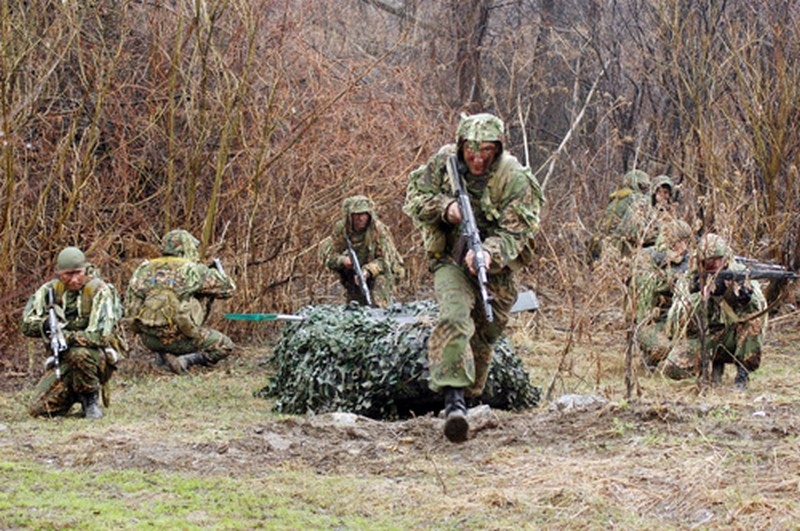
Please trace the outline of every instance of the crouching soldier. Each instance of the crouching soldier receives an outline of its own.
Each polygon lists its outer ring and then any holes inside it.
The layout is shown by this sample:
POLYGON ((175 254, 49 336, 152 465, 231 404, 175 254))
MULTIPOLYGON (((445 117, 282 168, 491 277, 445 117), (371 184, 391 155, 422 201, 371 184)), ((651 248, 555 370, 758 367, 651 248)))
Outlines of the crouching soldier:
POLYGON ((405 274, 403 260, 396 248, 389 228, 377 218, 373 201, 367 197, 358 195, 344 199, 341 210, 342 216, 335 224, 331 235, 320 243, 320 257, 326 269, 339 275, 339 280, 346 293, 346 302, 358 301, 362 305, 386 307, 391 301, 396 284, 405 274), (361 269, 367 289, 363 289, 356 274, 357 266, 361 269))
POLYGON ((745 391, 749 378, 749 374, 759 368, 767 322, 767 304, 758 282, 745 277, 737 279, 736 272, 741 273, 746 267, 735 262, 731 249, 725 240, 717 234, 708 233, 698 242, 696 270, 688 273, 678 284, 673 302, 668 314, 666 327, 673 343, 662 370, 668 378, 679 379, 704 374, 703 361, 709 359, 712 365, 712 383, 721 383, 725 365, 730 364, 736 368, 735 387, 745 391))
MULTIPOLYGON (((116 288, 92 272, 83 252, 75 247, 67 247, 59 253, 56 266, 56 277, 38 288, 28 301, 24 310, 21 330, 25 336, 46 338, 50 355, 45 364, 46 371, 36 388, 29 412, 33 416, 49 416, 66 415, 74 403, 80 402, 84 417, 92 419, 102 418, 103 414, 98 402, 101 390, 106 391, 108 382, 124 349, 124 340, 117 330, 118 323, 122 316, 122 308, 116 288)), ((103 392, 104 405, 108 406, 108 394, 103 392)))
POLYGON ((204 325, 209 309, 200 299, 224 299, 232 296, 236 288, 234 281, 222 269, 220 265, 207 266, 199 262, 198 240, 187 231, 179 229, 168 232, 162 239, 162 256, 142 263, 133 273, 126 294, 126 314, 132 331, 138 335, 145 347, 156 353, 157 363, 178 374, 186 372, 193 365, 213 365, 230 355, 234 349, 234 344, 228 335, 204 325))

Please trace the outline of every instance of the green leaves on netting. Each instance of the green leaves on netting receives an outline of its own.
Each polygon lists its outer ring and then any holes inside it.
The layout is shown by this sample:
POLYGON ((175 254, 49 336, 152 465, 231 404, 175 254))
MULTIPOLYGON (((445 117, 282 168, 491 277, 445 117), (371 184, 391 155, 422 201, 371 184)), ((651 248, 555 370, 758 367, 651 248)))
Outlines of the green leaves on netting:
MULTIPOLYGON (((442 406, 442 398, 428 389, 427 342, 439 311, 432 300, 392 305, 385 310, 355 306, 322 305, 305 307, 299 312, 306 320, 286 323, 270 360, 275 372, 267 386, 256 392, 256 396, 275 399, 274 410, 283 413, 297 414, 346 411, 378 419, 389 419, 438 411, 442 406)), ((478 401, 496 408, 516 410, 538 406, 540 390, 530 384, 528 374, 506 338, 502 338, 496 348, 484 394, 478 401)))

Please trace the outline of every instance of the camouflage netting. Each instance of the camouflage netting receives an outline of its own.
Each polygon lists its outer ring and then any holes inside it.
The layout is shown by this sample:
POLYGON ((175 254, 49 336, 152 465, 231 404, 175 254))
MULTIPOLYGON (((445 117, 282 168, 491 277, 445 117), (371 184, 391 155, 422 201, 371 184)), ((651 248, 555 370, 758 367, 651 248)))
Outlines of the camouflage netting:
MULTIPOLYGON (((346 411, 378 419, 391 419, 436 412, 442 408, 442 398, 427 388, 427 340, 435 324, 438 311, 434 301, 395 304, 386 310, 372 309, 363 307, 323 305, 303 308, 299 313, 305 320, 286 323, 270 360, 276 372, 268 385, 254 394, 266 398, 275 399, 274 410, 281 413, 298 414, 346 411)), ((541 389, 531 385, 529 375, 505 337, 497 345, 484 394, 469 405, 483 403, 495 408, 517 410, 538 406, 541 389)))

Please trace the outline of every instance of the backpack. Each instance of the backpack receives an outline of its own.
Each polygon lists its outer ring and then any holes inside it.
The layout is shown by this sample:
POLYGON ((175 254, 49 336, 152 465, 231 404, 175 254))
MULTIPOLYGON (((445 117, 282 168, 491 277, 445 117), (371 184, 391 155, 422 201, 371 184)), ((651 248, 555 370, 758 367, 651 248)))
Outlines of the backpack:
POLYGON ((190 294, 186 289, 186 281, 181 271, 187 260, 171 257, 164 257, 147 262, 141 266, 132 279, 130 287, 133 293, 141 302, 133 305, 131 318, 135 323, 152 328, 176 328, 176 320, 182 307, 180 292, 185 300, 190 294))
POLYGON ((172 327, 176 316, 180 306, 180 302, 174 291, 168 288, 157 287, 149 291, 144 300, 137 314, 133 318, 139 323, 148 327, 157 328, 172 327))

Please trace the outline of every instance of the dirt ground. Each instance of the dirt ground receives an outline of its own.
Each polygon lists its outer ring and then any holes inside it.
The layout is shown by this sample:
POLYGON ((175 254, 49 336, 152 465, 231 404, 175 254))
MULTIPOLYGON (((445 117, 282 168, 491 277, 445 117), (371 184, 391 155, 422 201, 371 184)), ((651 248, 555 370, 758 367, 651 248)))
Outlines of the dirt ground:
MULTIPOLYGON (((763 368, 755 373, 747 392, 734 391, 730 368, 722 384, 699 395, 696 382, 670 382, 656 375, 639 377, 640 395, 625 400, 619 341, 602 335, 574 348, 553 400, 529 411, 509 412, 478 407, 470 411, 470 440, 455 446, 442 437, 442 420, 432 415, 395 422, 379 421, 344 413, 303 416, 270 415, 263 400, 246 397, 262 379, 245 377, 269 352, 253 347, 238 365, 181 380, 183 390, 210 382, 241 394, 236 399, 237 416, 225 419, 226 431, 208 436, 210 426, 219 427, 219 412, 201 410, 181 419, 156 415, 146 422, 139 414, 123 413, 126 403, 136 409, 147 408, 153 394, 177 392, 171 376, 154 376, 154 390, 133 392, 148 376, 145 370, 119 376, 116 404, 102 421, 68 436, 69 445, 48 445, 49 429, 25 418, 17 399, 22 389, 3 391, 4 414, 0 423, 0 449, 7 458, 24 459, 59 467, 92 467, 99 470, 144 469, 243 477, 278 466, 302 467, 320 475, 339 475, 388 479, 409 489, 407 504, 434 495, 495 508, 543 514, 568 527, 570 522, 610 522, 609 527, 642 528, 655 522, 673 528, 733 528, 792 529, 800 517, 800 448, 800 382, 796 371, 800 341, 796 317, 790 316, 770 332, 763 368), (453 466, 469 474, 469 480, 453 480, 453 466), (633 523, 618 522, 619 515, 629 515, 633 523), (608 358, 596 353, 598 348, 608 352, 608 358)), ((553 378, 564 344, 554 336, 542 339, 539 352, 527 352, 524 359, 536 383, 546 387, 553 378)))

